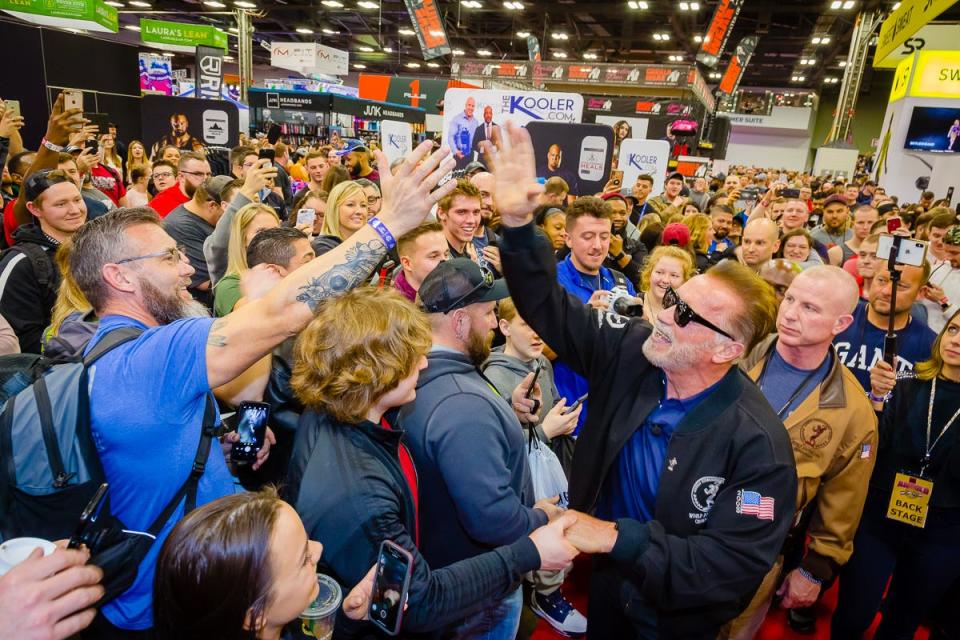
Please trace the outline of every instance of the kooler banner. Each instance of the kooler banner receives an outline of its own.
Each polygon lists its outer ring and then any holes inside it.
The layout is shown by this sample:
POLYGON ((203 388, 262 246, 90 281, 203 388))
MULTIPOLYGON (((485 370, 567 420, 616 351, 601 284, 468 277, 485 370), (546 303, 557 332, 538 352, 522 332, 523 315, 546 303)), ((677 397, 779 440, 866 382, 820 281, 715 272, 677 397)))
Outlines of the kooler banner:
POLYGON ((198 45, 196 49, 196 79, 197 79, 195 96, 199 98, 216 100, 221 98, 221 92, 223 81, 223 49, 202 45, 198 45))
POLYGON ((227 101, 144 95, 141 106, 142 138, 152 157, 165 145, 174 145, 185 151, 199 151, 208 146, 233 147, 239 143, 239 112, 237 106, 227 101))
POLYGON ((533 144, 536 161, 537 176, 544 179, 559 177, 565 180, 570 188, 570 195, 592 195, 603 190, 610 173, 613 150, 613 131, 609 126, 594 124, 569 124, 537 121, 528 123, 527 127, 533 144))
POLYGON ((696 57, 697 61, 710 68, 715 67, 723 51, 744 0, 720 0, 709 25, 705 36, 696 57))
POLYGON ((397 159, 408 155, 412 152, 413 140, 413 129, 411 124, 407 122, 402 122, 387 120, 381 121, 381 147, 387 157, 391 163, 397 159))
POLYGON ((413 26, 421 46, 424 60, 428 60, 447 55, 452 53, 442 20, 435 0, 404 0, 412 21, 413 26))
POLYGON ((741 80, 746 67, 750 60, 756 48, 758 41, 758 36, 746 36, 740 41, 731 57, 728 67, 718 86, 719 91, 728 95, 732 95, 736 90, 741 80))
POLYGON ((665 140, 654 140, 628 139, 621 142, 618 168, 624 171, 622 184, 626 187, 632 187, 639 175, 648 174, 652 176, 654 180, 651 196, 659 195, 663 189, 663 182, 667 172, 671 149, 670 143, 665 140))
POLYGON ((575 93, 513 91, 452 88, 446 91, 444 99, 444 120, 442 140, 444 145, 449 147, 457 160, 457 168, 463 168, 475 158, 480 148, 480 143, 487 140, 499 146, 501 138, 500 126, 508 120, 522 126, 538 121, 565 123, 581 123, 583 108, 583 96, 575 93))

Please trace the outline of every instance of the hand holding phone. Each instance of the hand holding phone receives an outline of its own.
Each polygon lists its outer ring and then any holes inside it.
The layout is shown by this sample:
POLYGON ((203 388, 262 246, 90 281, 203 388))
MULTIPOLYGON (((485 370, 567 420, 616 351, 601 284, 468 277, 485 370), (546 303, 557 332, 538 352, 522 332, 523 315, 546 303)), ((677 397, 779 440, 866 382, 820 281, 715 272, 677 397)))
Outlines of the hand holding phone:
POLYGON ((270 404, 259 402, 242 402, 239 407, 237 413, 239 420, 237 430, 240 439, 233 443, 231 451, 231 460, 238 465, 248 465, 255 461, 258 453, 264 444, 270 408, 270 404))
POLYGON ((83 110, 83 95, 81 91, 73 89, 64 90, 64 98, 63 107, 64 111, 75 109, 83 110))
MULTIPOLYGON (((530 399, 536 387, 542 368, 542 365, 539 361, 534 372, 534 377, 524 395, 524 399, 530 399)), ((534 405, 530 413, 535 415, 539 411, 541 403, 539 399, 533 398, 534 405)))
POLYGON ((315 209, 309 208, 302 208, 297 212, 296 223, 297 227, 308 225, 312 226, 316 218, 316 214, 315 209))
POLYGON ((408 596, 409 585, 412 572, 413 559, 410 553, 392 541, 386 540, 381 543, 369 613, 370 621, 390 635, 397 635, 401 631, 404 609, 408 596))
POLYGON ((580 397, 571 405, 564 411, 563 415, 566 415, 576 410, 583 402, 587 400, 588 396, 587 392, 580 397))
POLYGON ((91 538, 89 529, 92 523, 96 522, 98 516, 103 503, 106 499, 107 491, 109 487, 108 483, 102 483, 86 506, 81 514, 76 528, 69 540, 67 547, 69 549, 79 549, 82 544, 86 544, 90 548, 96 546, 91 538))

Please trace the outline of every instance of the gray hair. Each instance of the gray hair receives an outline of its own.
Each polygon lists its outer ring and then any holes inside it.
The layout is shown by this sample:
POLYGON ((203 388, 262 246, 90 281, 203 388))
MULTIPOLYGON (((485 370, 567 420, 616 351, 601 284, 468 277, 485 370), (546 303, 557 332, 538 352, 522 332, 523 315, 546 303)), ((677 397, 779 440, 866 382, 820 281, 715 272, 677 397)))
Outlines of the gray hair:
POLYGON ((160 225, 160 218, 154 210, 148 207, 135 207, 133 208, 121 208, 86 223, 75 234, 72 240, 74 248, 70 255, 69 268, 79 288, 90 303, 93 309, 98 312, 106 305, 109 297, 109 288, 103 279, 102 270, 105 265, 123 259, 128 249, 126 232, 130 227, 146 224, 160 225))

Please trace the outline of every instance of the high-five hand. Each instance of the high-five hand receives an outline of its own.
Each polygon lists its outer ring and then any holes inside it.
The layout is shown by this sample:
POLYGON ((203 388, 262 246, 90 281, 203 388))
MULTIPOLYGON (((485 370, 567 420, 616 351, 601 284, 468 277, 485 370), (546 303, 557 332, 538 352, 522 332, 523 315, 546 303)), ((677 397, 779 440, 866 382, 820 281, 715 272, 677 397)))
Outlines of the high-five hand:
MULTIPOLYGON (((432 142, 425 140, 406 159, 393 176, 388 170, 381 174, 381 184, 383 201, 379 217, 396 238, 420 225, 430 211, 431 207, 456 187, 457 180, 450 180, 441 187, 434 189, 441 179, 455 167, 455 160, 449 157, 449 149, 443 148, 431 154, 432 142)), ((379 167, 389 167, 390 161, 380 149, 374 152, 379 167)))
POLYGON ((496 207, 501 217, 501 224, 505 226, 521 226, 530 222, 538 197, 543 190, 543 186, 537 182, 534 152, 529 133, 521 127, 509 121, 503 127, 504 131, 502 149, 498 149, 490 145, 486 145, 488 163, 495 177, 495 198, 496 207))

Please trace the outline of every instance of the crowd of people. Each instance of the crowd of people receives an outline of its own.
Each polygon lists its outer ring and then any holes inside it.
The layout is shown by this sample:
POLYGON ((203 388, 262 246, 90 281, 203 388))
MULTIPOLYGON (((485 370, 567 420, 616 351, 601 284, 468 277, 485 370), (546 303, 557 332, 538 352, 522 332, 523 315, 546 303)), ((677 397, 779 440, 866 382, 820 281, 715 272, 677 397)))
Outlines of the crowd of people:
MULTIPOLYGON (((561 177, 538 182, 529 135, 509 122, 498 128, 497 145, 482 143, 483 159, 458 170, 451 149, 426 142, 398 162, 358 140, 298 149, 256 138, 230 150, 228 174, 217 175, 204 151, 123 140, 114 127, 101 133, 59 97, 35 151, 20 138, 23 117, 0 111, 5 250, 0 255, 0 374, 12 370, 11 354, 43 354, 50 363, 87 358, 89 431, 109 489, 108 512, 130 533, 159 531, 128 560, 138 570, 120 590, 94 547, 34 553, 0 578, 0 638, 292 638, 301 632, 298 619, 317 594, 317 572, 333 577, 345 594, 333 638, 385 637, 369 619, 376 564, 384 540, 397 544, 413 558, 401 632, 437 638, 514 639, 524 605, 568 638, 754 638, 772 606, 784 608, 797 631, 829 626, 834 639, 860 638, 882 612, 876 638, 909 638, 925 623, 935 638, 958 637, 954 609, 960 597, 960 453, 954 424, 960 416, 960 225, 951 204, 926 191, 912 204, 861 176, 844 181, 770 168, 738 167, 710 177, 640 175, 629 189, 612 180, 600 194, 573 194, 561 177), (269 403, 269 427, 251 464, 233 458, 238 431, 213 425, 249 401, 269 403), (578 611, 563 590, 569 574, 590 570, 588 607, 578 611), (888 260, 891 244, 917 240, 927 255, 914 265, 888 260), (830 620, 817 619, 817 602, 838 581, 838 603, 830 620), (555 461, 554 474, 532 459, 555 461)), ((18 443, 0 423, 0 453, 17 452, 18 443)), ((0 520, 11 514, 9 496, 0 494, 0 520)))

